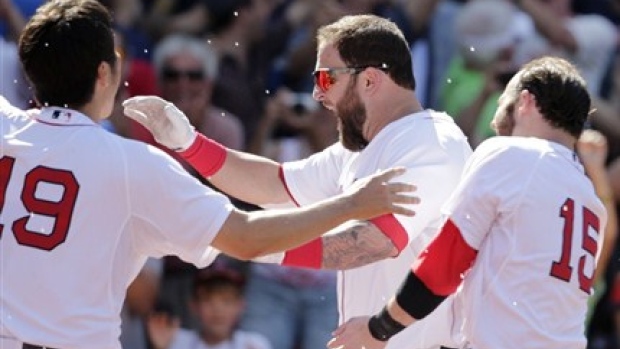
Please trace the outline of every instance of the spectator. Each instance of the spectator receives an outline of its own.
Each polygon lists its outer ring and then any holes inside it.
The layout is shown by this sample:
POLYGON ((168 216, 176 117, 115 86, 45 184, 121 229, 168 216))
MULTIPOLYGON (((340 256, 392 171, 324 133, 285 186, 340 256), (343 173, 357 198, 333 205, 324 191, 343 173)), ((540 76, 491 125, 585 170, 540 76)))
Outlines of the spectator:
POLYGON ((245 145, 249 143, 263 114, 266 99, 269 94, 267 80, 272 63, 272 59, 278 55, 284 48, 290 29, 287 23, 281 21, 274 24, 269 21, 275 4, 270 0, 227 0, 227 1, 210 1, 212 18, 207 44, 213 47, 218 56, 219 68, 219 73, 214 83, 213 98, 213 104, 231 112, 240 118, 245 132, 245 145))
POLYGON ((557 55, 561 56, 574 63, 581 72, 586 80, 590 93, 594 96, 600 96, 602 82, 607 70, 610 60, 616 49, 618 37, 617 30, 611 21, 604 17, 596 14, 577 14, 573 12, 571 0, 515 0, 522 10, 530 16, 537 30, 536 33, 545 39, 550 47, 555 50, 557 55))
MULTIPOLYGON (((169 35, 158 43, 153 54, 153 62, 159 85, 161 96, 171 101, 185 113, 194 127, 205 134, 230 148, 240 150, 245 148, 243 126, 236 116, 229 112, 211 105, 211 98, 213 83, 217 76, 217 62, 212 50, 199 39, 185 35, 169 35)), ((165 258, 161 290, 161 297, 181 319, 181 325, 186 328, 193 328, 197 324, 187 305, 192 293, 192 282, 196 269, 193 265, 186 263, 175 257, 171 256, 165 258)), ((151 134, 140 125, 134 123, 133 137, 151 144, 156 144, 151 134)), ((173 152, 168 152, 183 164, 186 163, 173 152)), ((187 170, 198 177, 193 169, 186 165, 187 170)))
POLYGON ((505 0, 473 0, 465 4, 458 16, 455 26, 456 30, 455 34, 458 45, 458 56, 453 59, 446 75, 440 100, 440 106, 453 116, 474 147, 483 140, 493 135, 490 124, 497 106, 497 100, 506 82, 504 75, 510 75, 514 70, 512 56, 519 34, 519 18, 515 7, 505 0))
POLYGON ((153 314, 148 320, 148 332, 154 349, 272 349, 268 341, 260 334, 237 329, 237 325, 245 308, 244 291, 245 281, 243 275, 234 269, 226 266, 216 260, 211 266, 201 270, 194 276, 191 303, 191 309, 197 316, 199 323, 199 331, 190 331, 179 328, 179 321, 166 314, 153 314))

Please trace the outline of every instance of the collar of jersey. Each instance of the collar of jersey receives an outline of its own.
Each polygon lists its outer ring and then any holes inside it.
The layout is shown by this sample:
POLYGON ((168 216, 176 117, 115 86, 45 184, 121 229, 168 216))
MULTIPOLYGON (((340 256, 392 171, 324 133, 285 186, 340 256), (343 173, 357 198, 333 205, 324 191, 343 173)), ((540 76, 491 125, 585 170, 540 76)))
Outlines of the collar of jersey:
POLYGON ((45 124, 57 126, 97 126, 99 125, 90 118, 78 111, 71 109, 59 107, 44 107, 36 117, 37 121, 45 124))

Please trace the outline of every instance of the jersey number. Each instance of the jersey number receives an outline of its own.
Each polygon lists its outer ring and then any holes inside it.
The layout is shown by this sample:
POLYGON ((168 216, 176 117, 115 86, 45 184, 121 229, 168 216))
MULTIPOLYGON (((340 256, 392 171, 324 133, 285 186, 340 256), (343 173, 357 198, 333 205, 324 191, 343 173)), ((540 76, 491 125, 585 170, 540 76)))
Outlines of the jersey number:
MULTIPOLYGON (((560 209, 560 215, 564 220, 562 251, 559 261, 553 261, 551 268, 550 275, 566 282, 570 282, 572 276, 571 255, 573 239, 575 204, 573 200, 569 198, 565 202, 560 209)), ((598 241, 588 234, 590 227, 599 235, 599 218, 591 211, 587 207, 582 207, 582 248, 586 253, 579 258, 578 271, 578 280, 580 289, 589 294, 592 286, 594 270, 594 262, 589 271, 589 276, 585 273, 586 259, 589 254, 593 259, 596 254, 598 246, 598 241)))
MULTIPOLYGON (((79 185, 72 172, 40 166, 37 166, 27 173, 24 179, 24 185, 21 192, 21 200, 25 208, 30 214, 16 220, 12 224, 12 230, 16 240, 19 244, 47 251, 52 250, 65 241, 69 228, 79 189, 79 185), (28 230, 27 223, 34 214, 54 218, 53 230, 48 235, 28 230), (37 197, 36 193, 38 185, 46 183, 63 187, 61 198, 57 201, 49 201, 37 197)), ((0 212, 2 212, 6 199, 6 194, 15 161, 13 157, 2 157, 0 161, 0 212)), ((0 239, 2 236, 5 225, 0 223, 0 239)))

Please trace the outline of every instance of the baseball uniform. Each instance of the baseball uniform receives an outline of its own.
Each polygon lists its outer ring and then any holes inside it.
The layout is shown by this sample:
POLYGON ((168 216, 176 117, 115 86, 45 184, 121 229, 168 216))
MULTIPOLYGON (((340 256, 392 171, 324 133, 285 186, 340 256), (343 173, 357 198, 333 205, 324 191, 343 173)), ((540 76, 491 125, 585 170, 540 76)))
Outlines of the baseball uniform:
POLYGON ((106 131, 86 116, 74 110, 59 108, 45 108, 33 119, 29 120, 25 115, 4 103, 0 103, 0 119, 2 123, 2 139, 0 159, 0 306, 0 338, 59 348, 119 348, 120 313, 126 289, 144 264, 147 258, 173 254, 199 266, 205 265, 205 251, 234 207, 226 197, 202 185, 169 156, 152 146, 121 138, 106 131))
POLYGON ((445 212, 469 247, 478 251, 474 264, 465 276, 462 286, 456 294, 450 307, 453 318, 443 322, 448 325, 455 321, 455 337, 464 347, 476 349, 513 348, 583 349, 586 345, 584 324, 588 297, 591 293, 593 275, 607 218, 606 212, 574 151, 556 143, 536 138, 508 137, 496 137, 481 144, 470 158, 462 181, 445 207, 445 212))
MULTIPOLYGON (((323 151, 303 160, 282 164, 285 183, 293 199, 302 206, 339 194, 353 184, 357 179, 391 167, 402 166, 408 169, 405 175, 396 179, 417 185, 416 195, 421 198, 421 204, 415 206, 416 215, 412 217, 396 216, 405 231, 405 235, 392 237, 400 252, 397 257, 383 260, 355 269, 338 272, 338 307, 341 323, 355 316, 365 315, 379 311, 400 285, 402 277, 421 250, 437 231, 441 222, 441 208, 460 179, 466 160, 472 152, 463 133, 448 115, 430 110, 426 110, 402 118, 391 123, 381 130, 365 149, 359 152, 347 151, 339 142, 323 151)), ((409 349, 416 339, 408 336, 408 329, 392 339, 387 348, 409 349)))

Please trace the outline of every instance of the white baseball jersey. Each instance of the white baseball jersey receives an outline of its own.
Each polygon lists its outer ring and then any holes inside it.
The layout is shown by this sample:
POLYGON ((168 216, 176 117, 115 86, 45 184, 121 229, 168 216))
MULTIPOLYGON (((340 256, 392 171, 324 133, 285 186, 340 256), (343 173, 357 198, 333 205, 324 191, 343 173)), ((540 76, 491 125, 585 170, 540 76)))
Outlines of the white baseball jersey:
POLYGON ((452 308, 454 319, 461 326, 455 326, 468 347, 476 349, 513 348, 581 349, 586 347, 584 323, 595 265, 606 222, 606 212, 575 153, 561 145, 537 138, 507 137, 496 137, 481 144, 471 157, 461 182, 446 206, 446 213, 459 229, 467 244, 479 251, 474 265, 465 277, 462 287, 456 294, 452 308))
MULTIPOLYGON (((396 291, 402 282, 402 277, 420 252, 437 232, 441 222, 441 207, 452 192, 459 180, 467 158, 472 152, 465 136, 451 118, 445 114, 427 110, 404 117, 391 123, 381 130, 362 152, 352 152, 345 149, 338 143, 306 159, 283 164, 286 185, 295 201, 302 206, 339 194, 358 179, 395 166, 402 166, 408 169, 405 175, 394 180, 408 182, 417 185, 416 195, 421 198, 421 204, 415 206, 416 215, 412 217, 395 216, 407 232, 407 245, 396 258, 387 259, 354 269, 338 272, 338 295, 340 323, 354 317, 378 312, 396 291)), ((407 335, 409 331, 405 330, 390 341, 388 348, 409 349, 415 339, 407 335)))
POLYGON ((74 110, 58 108, 44 108, 36 119, 25 121, 25 115, 0 102, 2 142, 0 157, 0 336, 34 344, 60 348, 119 348, 120 313, 126 290, 149 256, 156 257, 173 254, 199 266, 204 264, 204 252, 234 207, 226 197, 202 185, 169 156, 156 148, 111 134, 84 115, 74 110))

